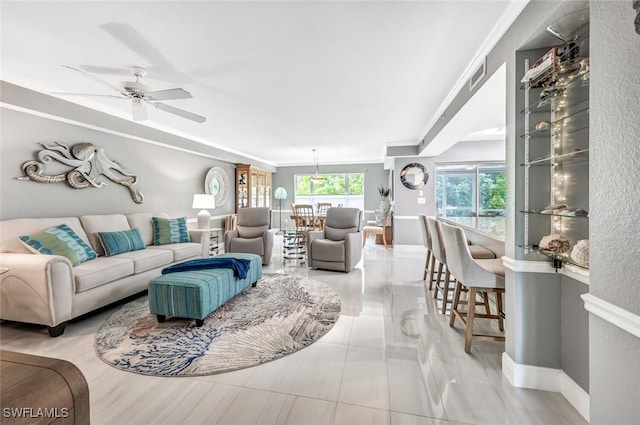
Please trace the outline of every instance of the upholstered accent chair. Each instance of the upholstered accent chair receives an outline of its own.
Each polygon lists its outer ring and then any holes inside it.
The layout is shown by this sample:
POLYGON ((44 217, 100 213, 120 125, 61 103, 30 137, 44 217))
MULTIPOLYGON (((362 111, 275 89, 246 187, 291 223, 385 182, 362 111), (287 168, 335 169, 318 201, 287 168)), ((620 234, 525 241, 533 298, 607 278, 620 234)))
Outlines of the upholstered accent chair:
POLYGON ((324 231, 309 231, 307 239, 308 261, 309 267, 348 272, 352 270, 362 257, 362 235, 361 231, 362 211, 357 208, 340 208, 335 207, 327 209, 324 231))
POLYGON ((271 260, 273 249, 273 234, 269 231, 270 227, 270 218, 271 212, 269 208, 265 207, 258 207, 256 208, 242 208, 238 210, 237 217, 236 228, 225 232, 224 237, 224 245, 225 253, 249 253, 256 254, 261 256, 263 265, 268 265, 271 260))

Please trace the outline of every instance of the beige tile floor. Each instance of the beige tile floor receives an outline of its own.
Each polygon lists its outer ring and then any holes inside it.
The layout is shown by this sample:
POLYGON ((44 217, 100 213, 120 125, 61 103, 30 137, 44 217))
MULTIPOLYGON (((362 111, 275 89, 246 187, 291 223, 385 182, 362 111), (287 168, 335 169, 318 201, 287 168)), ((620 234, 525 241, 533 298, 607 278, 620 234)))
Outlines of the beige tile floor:
POLYGON ((369 241, 360 264, 351 274, 314 270, 291 263, 283 263, 277 238, 273 262, 264 271, 294 273, 326 283, 340 294, 343 313, 333 329, 318 342, 292 355, 260 366, 229 373, 195 378, 168 378, 143 376, 117 370, 103 363, 94 352, 94 334, 116 306, 69 325, 63 336, 51 339, 44 328, 5 322, 0 326, 1 348, 69 360, 77 365, 87 378, 90 390, 92 424, 239 425, 250 424, 317 425, 463 425, 582 425, 587 423, 560 394, 512 387, 501 374, 501 355, 505 344, 496 342, 474 342, 471 355, 464 354, 462 329, 448 327, 448 317, 438 313, 438 303, 430 295, 426 298, 421 278, 425 249, 417 246, 396 246, 388 250, 369 241))

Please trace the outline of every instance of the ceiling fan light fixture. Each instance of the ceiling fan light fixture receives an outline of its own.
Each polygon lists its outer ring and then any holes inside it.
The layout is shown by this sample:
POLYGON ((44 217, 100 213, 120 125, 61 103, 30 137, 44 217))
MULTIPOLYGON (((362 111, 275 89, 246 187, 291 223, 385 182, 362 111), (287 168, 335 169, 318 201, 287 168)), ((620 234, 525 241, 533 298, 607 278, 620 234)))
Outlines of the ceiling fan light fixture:
POLYGON ((130 72, 135 77, 136 81, 123 81, 117 86, 97 77, 86 71, 66 65, 61 65, 64 67, 80 73, 93 80, 117 92, 120 96, 110 95, 100 95, 81 93, 57 93, 62 95, 71 96, 112 97, 131 100, 133 121, 144 121, 148 119, 145 104, 149 104, 160 110, 185 118, 198 123, 202 123, 206 121, 205 117, 190 112, 170 105, 158 102, 159 101, 186 99, 192 98, 191 94, 183 88, 177 88, 155 91, 150 91, 151 89, 139 80, 148 74, 144 68, 135 66, 130 68, 130 72))

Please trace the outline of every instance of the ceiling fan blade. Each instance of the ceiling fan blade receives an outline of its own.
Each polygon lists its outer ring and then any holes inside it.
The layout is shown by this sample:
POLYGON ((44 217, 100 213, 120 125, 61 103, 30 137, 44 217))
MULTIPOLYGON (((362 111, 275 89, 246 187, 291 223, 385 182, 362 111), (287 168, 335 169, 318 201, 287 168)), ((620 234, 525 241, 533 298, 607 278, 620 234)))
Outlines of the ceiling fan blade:
POLYGON ((120 99, 125 99, 128 97, 112 95, 99 94, 81 93, 59 92, 51 92, 51 94, 56 95, 71 96, 92 97, 110 97, 120 99))
POLYGON ((129 69, 118 68, 88 65, 80 65, 79 68, 87 72, 92 73, 105 74, 125 76, 130 77, 131 75, 131 70, 129 69))
POLYGON ((140 99, 136 98, 132 98, 132 116, 134 121, 142 121, 147 120, 147 113, 145 105, 144 105, 140 99))
POLYGON ((156 49, 132 26, 128 24, 112 22, 108 22, 99 26, 123 44, 141 57, 145 59, 150 63, 154 65, 172 68, 172 67, 168 60, 156 49))
POLYGON ((147 61, 152 66, 146 67, 150 72, 153 78, 172 82, 176 84, 181 84, 192 81, 190 77, 184 73, 177 70, 166 57, 165 57, 130 24, 110 22, 99 26, 126 47, 147 61))
POLYGON ((121 92, 121 90, 116 86, 91 74, 87 72, 80 69, 74 68, 70 66, 65 65, 61 65, 64 67, 78 72, 96 81, 105 86, 110 88, 115 91, 122 94, 126 94, 121 92))
POLYGON ((148 92, 145 93, 145 97, 150 100, 157 101, 168 100, 183 99, 192 98, 191 94, 185 90, 181 88, 177 88, 173 89, 163 90, 158 91, 148 92))
POLYGON ((202 123, 206 121, 206 118, 202 116, 162 103, 152 103, 153 106, 164 111, 168 112, 199 123, 202 123))

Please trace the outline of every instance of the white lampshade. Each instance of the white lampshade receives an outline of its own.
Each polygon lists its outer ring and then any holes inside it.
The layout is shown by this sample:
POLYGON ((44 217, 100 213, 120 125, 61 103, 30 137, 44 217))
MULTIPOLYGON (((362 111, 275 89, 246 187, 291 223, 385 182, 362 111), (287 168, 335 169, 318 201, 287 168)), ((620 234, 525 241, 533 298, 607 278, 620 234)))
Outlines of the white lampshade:
POLYGON ((211 216, 207 209, 215 209, 215 196, 206 194, 194 194, 192 208, 201 210, 197 215, 198 224, 198 228, 203 229, 208 229, 210 226, 210 222, 211 216))
POLYGON ((192 208, 197 209, 215 209, 215 196, 206 194, 194 194, 193 199, 193 203, 192 208))

